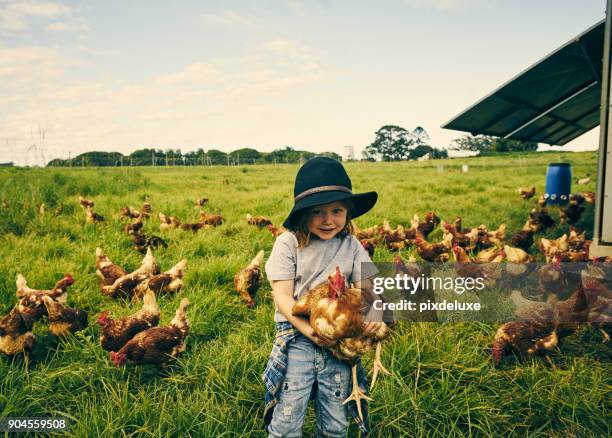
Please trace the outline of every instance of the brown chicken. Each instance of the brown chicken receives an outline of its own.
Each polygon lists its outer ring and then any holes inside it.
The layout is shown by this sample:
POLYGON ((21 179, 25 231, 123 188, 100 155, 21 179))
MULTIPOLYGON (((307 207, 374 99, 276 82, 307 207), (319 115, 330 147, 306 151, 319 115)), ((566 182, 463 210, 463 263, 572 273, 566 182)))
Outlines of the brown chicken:
POLYGON ((582 192, 581 194, 584 199, 586 203, 590 204, 594 204, 596 200, 596 196, 595 192, 589 191, 585 192, 582 192))
POLYGON ((336 344, 328 348, 335 357, 351 366, 352 376, 352 390, 350 396, 343 401, 343 405, 353 400, 357 407, 359 416, 363 420, 361 400, 365 400, 372 401, 373 399, 367 396, 364 391, 360 388, 357 377, 357 370, 356 361, 362 355, 370 351, 375 346, 375 357, 373 361, 373 371, 370 391, 374 387, 379 372, 389 375, 391 374, 383 365, 381 361, 381 355, 382 341, 390 335, 390 327, 383 321, 380 329, 371 335, 366 335, 362 332, 356 336, 342 339, 336 344))
POLYGON ((505 254, 503 250, 495 248, 495 256, 489 260, 481 262, 476 258, 470 258, 464 249, 457 245, 454 245, 452 249, 455 260, 454 269, 460 277, 469 278, 486 278, 487 283, 492 283, 501 277, 501 268, 500 263, 504 260, 505 254))
POLYGON ((374 255, 375 250, 377 242, 375 239, 361 239, 360 242, 361 244, 368 254, 371 259, 374 255))
POLYGON ((47 310, 50 331, 54 336, 61 337, 68 335, 68 333, 75 333, 87 327, 88 323, 88 313, 84 310, 68 307, 63 304, 59 303, 48 296, 43 297, 44 304, 47 310))
POLYGON ((550 263, 544 265, 538 268, 538 283, 540 291, 545 297, 551 294, 560 295, 568 288, 568 281, 566 276, 563 271, 560 258, 558 256, 554 256, 550 263))
POLYGON ((355 223, 354 225, 354 234, 359 240, 364 239, 369 239, 373 238, 378 235, 381 230, 381 226, 377 225, 361 230, 355 223))
POLYGON ((160 270, 155 258, 150 248, 148 248, 147 252, 139 268, 134 271, 116 279, 112 285, 101 285, 101 292, 113 298, 120 297, 128 297, 132 295, 132 290, 142 281, 151 276, 159 274, 160 270))
MULTIPOLYGON (((442 226, 444 230, 444 235, 445 239, 449 233, 452 237, 451 242, 453 245, 457 245, 463 248, 471 248, 471 241, 470 237, 460 231, 457 230, 456 225, 454 226, 446 222, 443 222, 442 226)), ((459 226, 461 226, 461 218, 457 218, 459 221, 459 226)))
POLYGON ((129 206, 125 206, 120 209, 120 213, 119 214, 120 218, 135 219, 139 218, 141 215, 139 211, 129 206))
POLYGON ((550 263, 555 255, 560 255, 563 253, 569 252, 568 235, 564 234, 557 239, 553 240, 542 238, 539 243, 539 247, 545 256, 548 263, 550 263))
POLYGON ((276 238, 288 230, 283 227, 277 227, 271 224, 267 226, 268 229, 275 239, 276 238))
POLYGON ((420 237, 417 237, 414 241, 416 248, 417 254, 423 259, 429 262, 444 262, 448 260, 449 256, 449 242, 435 243, 430 243, 426 241, 420 237))
POLYGON ((30 288, 27 284, 24 276, 18 273, 16 282, 17 290, 15 293, 18 298, 31 298, 40 305, 42 306, 43 304, 41 297, 46 295, 65 305, 68 300, 68 288, 74 284, 74 279, 71 274, 66 274, 56 283, 52 290, 39 290, 30 288))
POLYGON ((200 212, 199 217, 200 223, 207 225, 209 225, 215 227, 223 224, 223 219, 221 215, 217 214, 212 214, 205 212, 200 212))
POLYGON ((79 195, 78 199, 81 206, 81 207, 86 209, 89 208, 93 208, 94 204, 94 201, 89 199, 83 198, 83 197, 79 195))
POLYGON ((564 301, 557 301, 556 296, 551 295, 547 303, 536 302, 522 298, 522 306, 532 306, 531 312, 525 308, 521 311, 525 316, 521 319, 503 324, 498 330, 495 336, 492 353, 495 363, 498 364, 505 355, 511 352, 517 353, 521 359, 538 354, 545 354, 555 349, 559 343, 559 339, 569 335, 577 330, 579 324, 586 321, 589 309, 584 290, 580 288, 564 301))
MULTIPOLYGON (((435 213, 430 211, 426 215, 424 221, 418 223, 417 228, 416 226, 417 231, 417 235, 421 236, 426 239, 429 235, 440 222, 440 218, 435 215, 435 213)), ((418 222, 418 215, 415 214, 415 216, 413 219, 413 223, 416 219, 418 222)))
POLYGON ((208 198, 204 197, 200 198, 195 200, 194 205, 196 207, 203 207, 209 200, 208 198))
POLYGON ((247 267, 236 273, 234 277, 234 289, 238 292, 249 308, 253 308, 256 294, 263 281, 263 275, 261 271, 261 267, 264 257, 264 251, 261 249, 247 267))
POLYGON ((250 225, 256 226, 260 228, 262 228, 267 227, 267 226, 272 224, 272 220, 264 216, 259 215, 253 216, 251 214, 247 214, 246 217, 247 223, 250 225))
POLYGON ((0 352, 9 356, 13 356, 23 352, 26 362, 26 364, 35 342, 35 337, 32 332, 33 322, 25 319, 16 305, 9 313, 0 319, 0 352))
POLYGON ((526 225, 523 229, 530 229, 535 232, 545 231, 549 228, 555 227, 556 223, 553 218, 549 214, 547 208, 544 207, 538 210, 534 208, 529 214, 529 217, 526 225))
POLYGON ((184 287, 184 283, 183 279, 187 265, 187 260, 183 259, 177 263, 174 267, 167 271, 150 277, 143 281, 134 288, 132 292, 132 298, 138 299, 144 296, 146 292, 150 290, 157 295, 174 293, 178 293, 184 287))
POLYGON ((130 222, 125 225, 124 230, 127 235, 131 235, 131 234, 140 232, 143 226, 143 216, 139 214, 134 222, 130 222))
POLYGON ((181 223, 179 220, 172 216, 168 216, 161 212, 159 212, 158 215, 160 222, 160 224, 159 229, 162 231, 168 229, 180 228, 181 223))
POLYGON ((137 365, 148 364, 153 364, 164 367, 173 359, 186 349, 186 345, 185 341, 190 329, 189 322, 187 318, 186 311, 189 301, 187 298, 183 298, 176 312, 174 317, 168 326, 158 327, 153 327, 137 333, 133 338, 125 343, 117 352, 111 351, 109 354, 111 360, 117 368, 123 365, 128 361, 133 364, 137 365))
POLYGON ((578 222, 582 214, 585 210, 585 208, 577 203, 570 201, 566 207, 559 209, 560 223, 564 224, 565 223, 574 224, 578 222))
POLYGON ((127 275, 127 271, 121 267, 113 263, 104 253, 102 249, 99 246, 96 250, 96 272, 97 276, 101 279, 101 286, 111 285, 119 278, 125 275, 127 275))
POLYGON ((526 251, 533 245, 534 241, 533 237, 534 231, 530 229, 523 229, 512 235, 511 241, 514 246, 522 249, 526 251))
POLYGON ((362 301, 360 289, 346 287, 345 280, 340 271, 337 266, 335 274, 329 276, 328 281, 312 289, 300 297, 291 310, 294 316, 305 316, 310 318, 310 324, 316 335, 325 339, 334 340, 358 335, 361 331, 364 323, 361 311, 362 301))
POLYGON ((142 308, 137 312, 131 315, 115 320, 110 317, 108 311, 103 312, 98 319, 98 323, 101 327, 102 333, 100 339, 100 343, 103 349, 109 351, 117 351, 138 333, 150 328, 158 325, 160 318, 160 312, 156 301, 155 294, 152 290, 147 290, 144 295, 142 308))
POLYGON ((97 223, 102 222, 104 221, 104 217, 93 211, 92 207, 87 207, 86 210, 86 221, 89 223, 97 223))
POLYGON ((526 200, 530 199, 535 195, 536 191, 536 189, 534 185, 531 189, 521 188, 517 189, 522 199, 526 200))

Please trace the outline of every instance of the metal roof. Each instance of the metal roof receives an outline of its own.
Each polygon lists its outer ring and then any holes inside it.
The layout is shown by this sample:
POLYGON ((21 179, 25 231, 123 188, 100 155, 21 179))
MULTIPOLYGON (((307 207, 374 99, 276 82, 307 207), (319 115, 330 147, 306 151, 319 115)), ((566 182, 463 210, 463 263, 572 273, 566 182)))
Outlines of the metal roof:
POLYGON ((602 62, 605 20, 602 20, 517 76, 445 124, 443 128, 526 141, 531 141, 553 145, 563 145, 597 126, 599 122, 602 62))

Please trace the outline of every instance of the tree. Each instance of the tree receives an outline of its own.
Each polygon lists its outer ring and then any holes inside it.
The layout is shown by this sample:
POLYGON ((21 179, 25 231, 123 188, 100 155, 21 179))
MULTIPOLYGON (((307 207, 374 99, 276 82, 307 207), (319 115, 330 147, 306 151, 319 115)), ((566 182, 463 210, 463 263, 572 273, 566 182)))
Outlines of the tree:
POLYGON ((535 142, 522 141, 520 140, 506 139, 499 137, 480 135, 475 136, 469 135, 453 140, 456 145, 450 149, 455 150, 473 151, 482 153, 491 152, 514 152, 533 151, 537 150, 538 144, 535 142))
POLYGON ((365 159, 374 158, 379 158, 385 161, 394 161, 408 159, 412 148, 415 142, 410 133, 404 128, 394 125, 385 125, 378 130, 375 134, 375 141, 366 147, 363 154, 365 159))
POLYGON ((237 150, 230 153, 230 157, 235 160, 234 161, 242 163, 247 163, 251 164, 259 159, 261 155, 257 150, 250 148, 243 148, 237 150))
POLYGON ((452 140, 456 145, 451 147, 451 150, 455 150, 472 151, 479 152, 490 151, 492 146, 493 138, 489 136, 480 135, 474 136, 469 134, 459 138, 452 140))

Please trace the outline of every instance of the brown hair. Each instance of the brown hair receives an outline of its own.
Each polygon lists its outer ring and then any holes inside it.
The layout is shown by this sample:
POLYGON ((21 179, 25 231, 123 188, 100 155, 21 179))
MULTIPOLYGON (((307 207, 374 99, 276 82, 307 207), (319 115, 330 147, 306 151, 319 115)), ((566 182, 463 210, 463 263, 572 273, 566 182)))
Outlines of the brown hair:
MULTIPOLYGON (((299 249, 309 245, 311 237, 311 234, 308 228, 308 223, 312 210, 318 206, 313 206, 302 211, 296 224, 291 230, 295 235, 297 239, 299 249)), ((335 237, 342 238, 350 234, 351 236, 354 232, 354 228, 351 217, 351 212, 353 205, 350 200, 341 200, 340 202, 347 210, 346 222, 344 227, 335 237)))

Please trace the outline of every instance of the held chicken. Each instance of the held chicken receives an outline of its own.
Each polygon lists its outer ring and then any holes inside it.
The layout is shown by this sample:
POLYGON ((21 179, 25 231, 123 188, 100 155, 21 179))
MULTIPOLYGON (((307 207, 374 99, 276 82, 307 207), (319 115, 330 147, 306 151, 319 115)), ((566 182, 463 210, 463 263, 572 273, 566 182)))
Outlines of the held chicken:
POLYGON ((132 299, 138 299, 144 296, 147 291, 152 291, 157 295, 174 293, 178 293, 184 287, 184 283, 183 279, 187 265, 187 260, 183 259, 177 263, 174 267, 167 271, 150 277, 139 284, 132 290, 132 299))
POLYGON ((111 360, 117 368, 123 365, 128 361, 134 365, 153 364, 164 367, 186 349, 186 338, 189 332, 190 327, 186 312, 189 300, 183 297, 174 317, 168 326, 158 327, 153 327, 137 333, 133 338, 125 343, 117 352, 111 351, 109 354, 111 360))
POLYGON ((294 316, 305 316, 310 318, 310 324, 317 336, 330 340, 337 340, 343 338, 356 336, 361 332, 364 322, 361 310, 362 303, 361 290, 353 288, 346 288, 345 279, 337 266, 336 272, 328 277, 328 281, 312 289, 300 297, 291 310, 294 316))
POLYGON ((256 226, 259 228, 264 228, 272 224, 272 220, 268 218, 260 215, 252 216, 251 214, 247 214, 246 217, 247 223, 250 225, 256 226))
POLYGON ((87 327, 88 323, 88 313, 84 310, 68 307, 54 300, 48 296, 43 297, 44 304, 47 310, 50 332, 55 336, 60 337, 64 337, 68 335, 68 333, 75 333, 87 327))
POLYGON ((234 289, 238 292, 249 308, 253 308, 256 294, 263 281, 263 275, 261 271, 261 267, 264 257, 264 251, 261 249, 247 267, 236 273, 234 277, 234 289))
POLYGON ((121 267, 115 264, 106 256, 101 248, 97 246, 96 251, 96 272, 97 276, 101 279, 101 286, 111 285, 119 278, 125 275, 127 275, 127 271, 121 267))
POLYGON ((26 365, 35 342, 35 337, 32 332, 33 322, 25 319, 24 318, 16 305, 9 313, 0 319, 0 352, 10 356, 14 356, 20 353, 24 354, 26 365))
POLYGON ((118 351, 131 339, 138 333, 150 328, 158 325, 160 318, 160 311, 156 301, 155 294, 152 290, 147 290, 144 295, 142 308, 137 312, 131 315, 115 320, 110 317, 108 311, 103 312, 99 317, 98 323, 101 327, 102 333, 100 339, 100 343, 103 349, 109 351, 118 351))
POLYGON ((351 366, 352 382, 352 390, 349 397, 343 401, 343 405, 353 400, 357 407, 359 416, 363 420, 362 404, 361 400, 374 401, 371 397, 367 396, 358 384, 356 360, 362 355, 370 351, 375 344, 375 357, 373 363, 372 379, 370 389, 372 390, 376 382, 379 372, 389 375, 391 374, 383 365, 381 361, 381 355, 382 341, 389 336, 390 330, 389 326, 383 321, 380 329, 370 335, 365 335, 363 332, 357 336, 342 339, 335 345, 328 348, 335 357, 345 363, 351 366))

